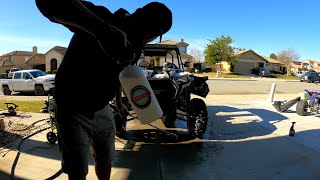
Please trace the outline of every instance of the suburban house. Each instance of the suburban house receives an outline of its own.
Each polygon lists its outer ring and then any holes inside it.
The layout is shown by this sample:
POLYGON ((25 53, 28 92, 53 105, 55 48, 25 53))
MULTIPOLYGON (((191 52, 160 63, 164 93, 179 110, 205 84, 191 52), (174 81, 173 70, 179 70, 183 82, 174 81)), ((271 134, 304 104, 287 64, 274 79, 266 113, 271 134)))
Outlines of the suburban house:
POLYGON ((0 56, 0 73, 6 73, 11 69, 14 67, 19 67, 22 69, 37 69, 48 72, 51 72, 58 69, 64 56, 66 52, 67 48, 58 46, 51 48, 48 52, 44 54, 38 53, 38 49, 35 45, 32 52, 24 51, 14 51, 0 56))
POLYGON ((251 70, 252 69, 256 67, 266 67, 266 65, 268 62, 265 58, 261 56, 252 50, 242 50, 244 51, 239 51, 234 53, 234 54, 236 57, 236 59, 235 60, 231 62, 223 61, 218 64, 214 65, 216 69, 220 69, 227 72, 235 72, 245 74, 249 74, 251 70))
POLYGON ((297 61, 293 61, 291 64, 291 71, 294 72, 303 71, 302 64, 302 63, 297 61))
POLYGON ((307 70, 315 70, 316 72, 320 72, 320 63, 313 60, 312 60, 306 59, 308 60, 303 60, 301 63, 301 69, 306 71, 307 70))
MULTIPOLYGON (((31 69, 33 68, 33 64, 32 63, 30 64, 27 63, 32 56, 36 56, 38 54, 36 45, 32 49, 32 51, 13 51, 9 53, 0 56, 0 73, 4 73, 8 72, 11 68, 15 67, 19 67, 23 69, 31 69)), ((39 54, 40 56, 42 55, 40 54, 39 54)), ((35 64, 38 65, 40 64, 35 64)))
POLYGON ((35 54, 28 59, 28 60, 24 63, 28 65, 28 69, 38 69, 44 71, 45 71, 45 55, 43 54, 37 53, 35 54))
POLYGON ((54 71, 58 69, 67 50, 67 48, 59 46, 55 46, 45 53, 45 57, 46 71, 50 71, 50 72, 54 71))
MULTIPOLYGON (((189 45, 188 43, 184 42, 184 39, 180 39, 182 40, 178 42, 173 40, 168 40, 157 43, 155 44, 171 45, 175 45, 179 48, 180 56, 181 54, 181 59, 183 63, 188 62, 190 62, 190 66, 192 66, 193 59, 194 59, 192 55, 187 54, 187 48, 189 45)), ((157 57, 148 57, 146 58, 142 56, 138 62, 138 64, 143 61, 147 61, 148 62, 152 65, 155 64, 155 58, 157 57)), ((164 64, 165 60, 165 58, 160 58, 159 63, 160 67, 161 66, 164 64)), ((176 57, 176 54, 174 52, 172 57, 176 57)), ((168 55, 168 58, 172 59, 171 58, 171 54, 170 57, 168 55)), ((178 59, 174 58, 174 61, 178 61, 176 60, 178 59)), ((191 68, 187 68, 184 70, 188 70, 191 68)))
POLYGON ((285 74, 286 72, 286 68, 284 63, 280 61, 269 57, 263 56, 263 59, 264 57, 267 61, 266 67, 273 73, 280 73, 285 74))

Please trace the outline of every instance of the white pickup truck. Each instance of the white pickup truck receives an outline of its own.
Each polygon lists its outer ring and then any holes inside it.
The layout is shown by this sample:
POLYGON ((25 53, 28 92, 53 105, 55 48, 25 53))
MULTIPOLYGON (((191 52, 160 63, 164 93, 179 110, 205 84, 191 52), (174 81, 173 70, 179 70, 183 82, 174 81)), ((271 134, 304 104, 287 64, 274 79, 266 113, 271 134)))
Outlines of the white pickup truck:
POLYGON ((2 89, 4 95, 11 95, 11 92, 34 92, 36 96, 40 96, 44 95, 48 92, 49 92, 51 88, 54 88, 54 82, 55 76, 53 75, 48 75, 42 71, 40 70, 32 69, 34 70, 22 70, 13 72, 12 78, 6 79, 0 79, 0 82, 2 89))

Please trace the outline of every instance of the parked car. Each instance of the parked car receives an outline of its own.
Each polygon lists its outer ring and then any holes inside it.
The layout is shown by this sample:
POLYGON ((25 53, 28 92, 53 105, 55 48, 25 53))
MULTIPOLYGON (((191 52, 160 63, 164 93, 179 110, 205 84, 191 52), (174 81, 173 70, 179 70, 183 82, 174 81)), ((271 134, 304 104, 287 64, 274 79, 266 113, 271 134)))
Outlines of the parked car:
POLYGON ((251 74, 255 74, 255 75, 267 77, 272 76, 272 74, 267 68, 261 67, 257 67, 250 70, 251 74))
POLYGON ((300 78, 303 74, 304 74, 306 73, 302 71, 299 71, 291 73, 295 76, 300 78))
POLYGON ((309 83, 312 83, 316 81, 320 81, 320 77, 318 73, 314 71, 309 71, 307 72, 300 77, 300 81, 303 82, 305 81, 309 83))
POLYGON ((33 92, 37 95, 39 96, 44 95, 48 92, 53 88, 54 88, 54 80, 55 76, 53 75, 48 75, 42 71, 34 69, 35 70, 25 70, 17 71, 13 72, 13 76, 11 78, 7 79, 0 79, 0 83, 2 88, 2 91, 4 95, 11 95, 11 92, 33 92))
POLYGON ((8 74, 8 76, 10 79, 13 75, 13 71, 14 72, 22 70, 21 67, 15 67, 11 69, 10 70, 8 74))

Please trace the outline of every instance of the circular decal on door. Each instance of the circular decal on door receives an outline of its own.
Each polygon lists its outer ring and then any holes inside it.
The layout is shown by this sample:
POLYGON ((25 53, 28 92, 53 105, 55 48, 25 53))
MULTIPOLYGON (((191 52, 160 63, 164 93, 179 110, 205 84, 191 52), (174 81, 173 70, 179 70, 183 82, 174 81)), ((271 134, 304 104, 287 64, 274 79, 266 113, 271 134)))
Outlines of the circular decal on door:
POLYGON ((138 108, 142 109, 146 108, 150 105, 151 101, 151 93, 146 87, 139 85, 137 86, 136 86, 132 89, 130 94, 131 98, 131 102, 138 108))

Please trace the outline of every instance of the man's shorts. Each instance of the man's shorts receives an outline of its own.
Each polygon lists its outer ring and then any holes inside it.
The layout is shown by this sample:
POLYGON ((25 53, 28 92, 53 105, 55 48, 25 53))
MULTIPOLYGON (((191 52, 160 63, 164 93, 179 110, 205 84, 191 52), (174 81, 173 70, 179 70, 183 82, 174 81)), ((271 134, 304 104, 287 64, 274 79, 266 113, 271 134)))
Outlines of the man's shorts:
POLYGON ((56 106, 56 117, 58 133, 58 141, 59 147, 62 157, 62 171, 68 174, 72 174, 80 176, 86 176, 88 172, 88 157, 90 150, 90 146, 92 147, 95 160, 97 162, 105 164, 109 163, 113 160, 115 149, 115 127, 113 115, 109 105, 96 112, 87 113, 69 112, 64 108, 59 110, 59 106, 56 106))

